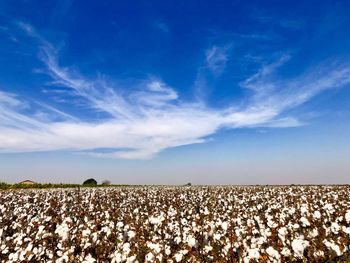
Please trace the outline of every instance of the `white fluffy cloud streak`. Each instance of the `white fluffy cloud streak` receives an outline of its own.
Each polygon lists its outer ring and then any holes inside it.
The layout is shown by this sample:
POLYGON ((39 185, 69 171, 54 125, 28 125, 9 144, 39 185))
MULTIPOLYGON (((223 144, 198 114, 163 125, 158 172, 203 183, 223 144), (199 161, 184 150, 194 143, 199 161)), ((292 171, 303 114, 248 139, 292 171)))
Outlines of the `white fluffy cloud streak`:
POLYGON ((20 128, 22 129, 6 128, 2 127, 0 134, 0 139, 1 151, 6 152, 41 151, 67 149, 70 150, 88 150, 100 148, 128 149, 123 151, 117 151, 111 155, 126 158, 149 158, 154 154, 166 148, 173 147, 201 142, 203 137, 214 133, 220 122, 220 117, 215 114, 205 113, 198 111, 189 116, 183 116, 183 113, 173 113, 163 117, 161 116, 119 121, 115 120, 109 120, 102 123, 96 124, 80 122, 76 123, 62 122, 49 124, 44 129, 20 128))
POLYGON ((206 137, 213 135, 221 128, 235 128, 264 126, 271 127, 284 127, 297 126, 301 123, 296 118, 280 116, 288 109, 298 106, 325 89, 343 86, 350 82, 350 68, 345 66, 324 65, 297 78, 283 82, 276 80, 272 78, 273 70, 261 70, 265 74, 257 75, 243 83, 254 91, 253 96, 247 100, 245 107, 237 109, 230 107, 221 110, 213 109, 202 104, 185 103, 180 100, 177 92, 160 80, 154 79, 143 81, 143 88, 126 95, 121 95, 117 88, 101 79, 90 80, 67 68, 61 67, 58 62, 55 50, 48 45, 44 45, 41 58, 47 67, 47 72, 52 78, 54 83, 69 89, 73 95, 82 98, 91 109, 108 114, 108 117, 97 121, 85 121, 84 119, 68 118, 58 121, 53 120, 43 121, 36 117, 16 110, 23 102, 13 95, 0 91, 0 152, 24 152, 66 150, 87 152, 94 155, 128 159, 145 159, 150 158, 164 149, 180 146, 204 142, 206 137), (110 149, 108 153, 97 150, 106 148, 110 149))

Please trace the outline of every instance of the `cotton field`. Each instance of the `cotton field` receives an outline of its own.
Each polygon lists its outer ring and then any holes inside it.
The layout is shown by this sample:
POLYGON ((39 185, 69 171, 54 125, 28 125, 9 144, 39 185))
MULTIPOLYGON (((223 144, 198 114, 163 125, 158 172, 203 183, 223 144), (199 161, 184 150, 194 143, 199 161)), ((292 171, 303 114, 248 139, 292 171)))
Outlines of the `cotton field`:
POLYGON ((350 186, 291 186, 289 187, 126 187, 31 190, 9 190, 0 192, 0 253, 1 262, 39 261, 48 262, 256 262, 325 261, 331 259, 338 261, 346 261, 350 259, 350 186))

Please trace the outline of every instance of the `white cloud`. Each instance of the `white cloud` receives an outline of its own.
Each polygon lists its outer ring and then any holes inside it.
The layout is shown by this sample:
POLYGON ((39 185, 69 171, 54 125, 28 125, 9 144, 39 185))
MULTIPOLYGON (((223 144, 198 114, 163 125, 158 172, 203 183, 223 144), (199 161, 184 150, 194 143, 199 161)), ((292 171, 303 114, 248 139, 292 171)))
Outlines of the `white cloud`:
POLYGON ((18 27, 22 29, 26 33, 31 36, 36 36, 35 30, 34 30, 32 26, 26 23, 22 22, 17 22, 18 27))
MULTIPOLYGON (((40 58, 47 67, 47 73, 52 79, 53 84, 62 86, 69 90, 71 94, 84 100, 86 106, 96 111, 105 113, 108 117, 95 121, 88 121, 72 116, 47 105, 40 105, 43 111, 48 111, 61 117, 59 121, 53 118, 48 120, 40 119, 40 114, 32 115, 19 111, 18 106, 25 103, 14 95, 0 91, 0 152, 21 152, 65 150, 86 152, 97 156, 130 159, 148 159, 165 149, 186 145, 205 142, 206 138, 223 128, 264 127, 294 127, 302 124, 298 119, 285 115, 286 111, 307 101, 320 92, 327 89, 344 86, 350 82, 350 67, 346 65, 341 65, 329 63, 319 66, 296 78, 285 81, 278 80, 274 76, 275 70, 288 60, 284 57, 278 62, 261 69, 258 73, 246 80, 242 85, 252 90, 254 95, 246 99, 243 107, 236 108, 232 105, 224 109, 213 109, 203 103, 188 103, 182 101, 179 94, 171 87, 159 79, 149 79, 142 81, 138 90, 125 94, 112 82, 107 80, 100 76, 95 79, 89 79, 68 67, 59 66, 58 53, 48 42, 42 41, 43 45, 40 58), (94 150, 103 148, 112 150, 107 153, 102 153, 94 150)), ((216 50, 212 50, 207 56, 214 70, 218 70, 217 66, 227 60, 216 50)))
POLYGON ((289 56, 283 56, 278 62, 265 66, 256 74, 246 80, 242 84, 243 87, 248 88, 254 91, 254 94, 251 100, 251 103, 272 109, 273 107, 276 111, 281 112, 296 107, 308 101, 313 97, 326 90, 343 87, 350 83, 350 65, 332 61, 327 61, 317 66, 314 66, 301 75, 292 79, 278 79, 274 73, 277 68, 285 63, 289 60, 289 56))
POLYGON ((14 94, 2 92, 0 89, 0 105, 16 106, 20 106, 22 103, 18 100, 14 94))
POLYGON ((265 125, 264 123, 264 127, 277 128, 284 128, 295 127, 299 127, 305 125, 301 121, 295 118, 291 117, 283 117, 285 118, 276 119, 266 123, 265 125))
POLYGON ((221 74, 222 74, 225 69, 228 59, 228 52, 229 48, 227 47, 222 47, 214 46, 209 49, 207 49, 205 54, 206 56, 206 63, 207 67, 211 70, 213 74, 217 76, 221 74))

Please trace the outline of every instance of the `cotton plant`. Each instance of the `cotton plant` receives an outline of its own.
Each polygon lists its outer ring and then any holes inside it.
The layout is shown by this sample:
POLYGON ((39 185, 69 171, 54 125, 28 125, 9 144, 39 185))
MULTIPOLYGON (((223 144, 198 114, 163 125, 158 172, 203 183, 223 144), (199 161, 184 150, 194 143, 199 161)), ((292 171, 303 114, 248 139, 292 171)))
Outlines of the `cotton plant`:
POLYGON ((5 262, 32 261, 57 262, 174 262, 267 262, 350 260, 350 190, 349 186, 231 187, 195 187, 121 187, 70 189, 51 189, 4 191, 0 192, 0 258, 5 262))

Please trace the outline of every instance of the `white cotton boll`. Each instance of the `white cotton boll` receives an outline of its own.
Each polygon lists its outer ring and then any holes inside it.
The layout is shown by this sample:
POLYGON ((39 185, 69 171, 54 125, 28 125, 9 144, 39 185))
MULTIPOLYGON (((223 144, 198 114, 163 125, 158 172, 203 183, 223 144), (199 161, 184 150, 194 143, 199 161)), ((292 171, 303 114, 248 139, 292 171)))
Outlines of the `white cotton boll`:
POLYGON ((276 250, 272 247, 271 246, 266 249, 266 253, 271 257, 275 259, 280 259, 280 255, 277 250, 276 250))
POLYGON ((343 254, 338 245, 332 242, 327 241, 329 240, 324 240, 323 242, 326 246, 327 247, 335 252, 337 256, 341 256, 343 254))
POLYGON ((335 221, 338 222, 342 222, 344 218, 343 216, 338 216, 340 217, 337 217, 335 221))
POLYGON ((0 250, 2 254, 7 254, 9 252, 9 248, 7 247, 5 246, 7 245, 3 245, 3 247, 2 245, 0 250))
POLYGON ((61 224, 63 225, 57 225, 56 228, 55 233, 59 235, 60 236, 62 240, 64 240, 68 239, 69 235, 69 227, 65 224, 61 224))
POLYGON ((269 237, 270 235, 271 237, 271 233, 272 234, 270 229, 268 228, 266 228, 264 232, 265 236, 269 237))
POLYGON ((306 204, 302 204, 300 210, 302 215, 307 213, 308 211, 308 205, 306 204))
POLYGON ((328 204, 328 203, 322 208, 327 212, 331 214, 333 214, 335 211, 332 204, 328 204))
POLYGON ((316 219, 320 219, 321 217, 321 213, 319 211, 315 211, 313 215, 314 218, 316 219))
POLYGON ((31 243, 29 243, 26 249, 26 253, 27 251, 31 251, 33 247, 33 244, 31 243))
POLYGON ((251 227, 255 226, 255 221, 249 218, 248 220, 247 218, 247 224, 250 228, 251 227))
POLYGON ((318 236, 318 231, 315 227, 315 229, 310 230, 309 235, 310 238, 316 238, 314 237, 318 236))
POLYGON ((287 235, 288 231, 286 227, 283 227, 279 229, 278 232, 279 237, 284 240, 285 235, 287 235))
POLYGON ((209 253, 213 248, 212 246, 206 245, 203 250, 204 250, 205 253, 209 253))
POLYGON ((296 223, 291 226, 295 229, 297 229, 301 226, 300 225, 296 223))
POLYGON ((304 217, 301 217, 299 221, 300 221, 302 226, 305 227, 311 226, 310 225, 310 223, 308 219, 304 217))
POLYGON ((119 222, 115 225, 119 228, 123 228, 124 224, 123 222, 119 222))
POLYGON ((223 249, 224 253, 227 255, 229 252, 230 247, 231 249, 231 245, 229 241, 228 244, 225 245, 223 249))
POLYGON ((223 222, 221 225, 221 228, 225 231, 227 231, 228 227, 228 223, 227 222, 223 222))
POLYGON ((93 263, 97 261, 90 255, 92 254, 88 254, 84 259, 82 263, 93 263))
POLYGON ((220 240, 221 236, 222 235, 217 233, 213 235, 213 239, 216 240, 220 240))
POLYGON ((118 252, 115 252, 113 257, 111 261, 111 263, 118 263, 122 262, 122 254, 118 252))
POLYGON ((85 237, 89 236, 91 233, 90 229, 86 229, 82 231, 82 236, 85 237))
POLYGON ((346 214, 345 215, 345 219, 347 223, 350 223, 350 210, 347 210, 346 214))
POLYGON ((181 238, 178 236, 174 238, 174 242, 177 244, 181 243, 181 238))
POLYGON ((303 253, 305 249, 309 246, 309 241, 304 240, 300 239, 296 239, 292 241, 292 248, 296 257, 301 258, 303 257, 303 253))
POLYGON ((39 226, 38 230, 38 234, 41 234, 45 228, 46 227, 42 225, 40 226, 39 226))
POLYGON ((322 225, 322 226, 326 233, 325 233, 327 237, 331 232, 330 227, 328 227, 324 225, 322 225))
POLYGON ((136 260, 136 256, 133 255, 133 256, 128 257, 126 261, 128 263, 134 263, 136 260))
POLYGON ((90 244, 92 243, 88 242, 86 243, 85 244, 84 249, 86 249, 92 245, 90 244))
POLYGON ((171 253, 171 251, 170 246, 166 246, 165 251, 165 253, 168 257, 171 253))
POLYGON ((257 238, 253 237, 252 237, 250 241, 251 241, 251 246, 252 248, 256 248, 256 244, 258 240, 257 238))
POLYGON ((175 256, 175 261, 177 262, 181 262, 182 258, 183 258, 183 254, 181 253, 176 253, 175 256))
POLYGON ((154 225, 159 225, 161 222, 160 218, 156 217, 153 217, 153 216, 149 218, 149 222, 154 225))
POLYGON ((293 207, 289 209, 289 214, 292 215, 295 213, 295 208, 293 207))
POLYGON ((290 249, 286 248, 288 247, 283 247, 282 251, 281 252, 282 255, 286 257, 287 257, 291 256, 291 252, 290 249))
POLYGON ((66 252, 61 259, 62 259, 62 262, 67 263, 65 262, 69 262, 69 260, 68 253, 66 252))
POLYGON ((155 243, 147 242, 147 246, 151 249, 155 251, 156 253, 160 253, 161 251, 161 245, 157 243, 155 243))
POLYGON ((75 250, 75 246, 71 246, 69 250, 68 251, 69 253, 73 253, 75 250))
POLYGON ((215 226, 217 227, 221 226, 222 222, 220 219, 219 220, 218 219, 216 223, 215 221, 215 226))
POLYGON ((106 233, 106 236, 109 236, 111 233, 111 231, 109 227, 107 226, 105 226, 101 228, 101 232, 106 233))
POLYGON ((187 242, 190 247, 192 247, 196 246, 196 242, 197 243, 195 238, 194 237, 190 235, 189 237, 188 235, 187 242))
POLYGON ((42 235, 42 239, 44 239, 53 235, 50 233, 46 233, 42 235))
POLYGON ((145 258, 147 262, 153 262, 154 257, 153 253, 149 252, 146 256, 146 258, 145 258))
POLYGON ((331 225, 330 230, 331 228, 331 230, 334 234, 338 234, 341 228, 341 226, 340 226, 335 222, 334 221, 331 225))
POLYGON ((25 256, 26 252, 25 251, 21 251, 21 252, 19 256, 20 261, 24 261, 25 260, 25 256))
POLYGON ((15 262, 18 260, 18 256, 17 253, 10 253, 9 258, 10 261, 15 262))
POLYGON ((252 259, 258 260, 260 257, 260 253, 258 248, 251 248, 247 250, 247 254, 248 254, 247 256, 249 260, 252 259))
POLYGON ((95 244, 97 242, 98 238, 98 234, 99 233, 96 232, 92 233, 92 240, 95 244))
POLYGON ((348 227, 342 226, 342 231, 345 232, 345 233, 350 235, 350 227, 348 227))
POLYGON ((271 220, 267 220, 269 221, 267 223, 268 227, 273 228, 275 228, 279 225, 278 224, 271 220))
POLYGON ((127 254, 130 252, 130 244, 128 243, 124 243, 122 246, 123 251, 126 255, 127 254))
POLYGON ((314 255, 317 259, 317 257, 324 257, 324 251, 320 250, 319 250, 315 252, 314 251, 314 255))
POLYGON ((129 230, 127 234, 129 238, 130 239, 131 239, 135 237, 136 236, 136 232, 135 232, 131 230, 130 231, 129 230))

